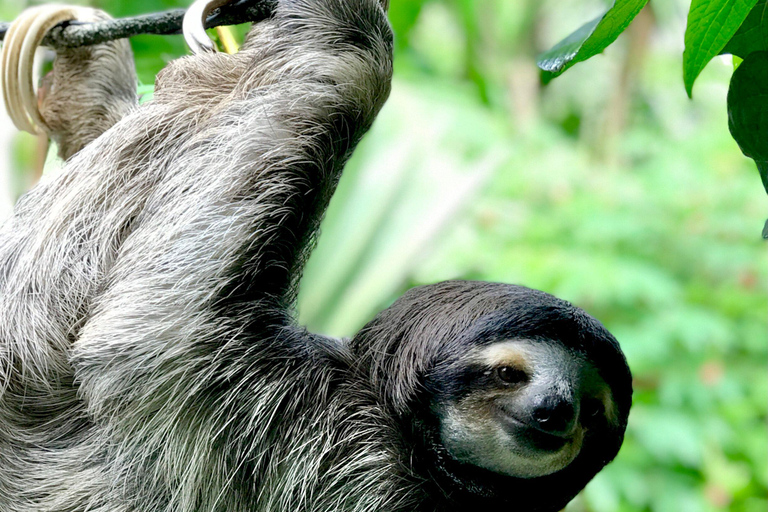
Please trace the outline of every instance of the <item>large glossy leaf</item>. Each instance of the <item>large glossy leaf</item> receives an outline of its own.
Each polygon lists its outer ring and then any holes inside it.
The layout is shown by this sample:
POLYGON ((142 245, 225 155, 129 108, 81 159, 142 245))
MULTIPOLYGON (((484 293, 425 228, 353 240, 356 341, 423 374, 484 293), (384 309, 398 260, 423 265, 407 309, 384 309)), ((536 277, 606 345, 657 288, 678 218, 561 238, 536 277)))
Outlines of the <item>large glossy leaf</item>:
POLYGON ((684 73, 684 81, 687 93, 691 96, 694 83, 701 72, 711 59, 720 53, 745 20, 758 0, 693 0, 689 12, 685 38, 685 48, 683 61, 684 73))
POLYGON ((613 6, 603 15, 587 23, 557 44, 550 50, 540 55, 537 61, 538 66, 553 77, 561 74, 576 63, 586 60, 600 53, 617 39, 646 4, 648 0, 615 0, 613 6))
POLYGON ((745 155, 753 159, 757 164, 764 187, 768 192, 768 91, 765 86, 768 82, 768 52, 753 52, 744 61, 734 73, 731 81, 728 98, 729 129, 745 155))
POLYGON ((721 54, 731 54, 744 59, 751 53, 757 51, 768 51, 768 26, 766 23, 766 15, 768 15, 766 0, 759 0, 735 34, 722 50, 721 54))

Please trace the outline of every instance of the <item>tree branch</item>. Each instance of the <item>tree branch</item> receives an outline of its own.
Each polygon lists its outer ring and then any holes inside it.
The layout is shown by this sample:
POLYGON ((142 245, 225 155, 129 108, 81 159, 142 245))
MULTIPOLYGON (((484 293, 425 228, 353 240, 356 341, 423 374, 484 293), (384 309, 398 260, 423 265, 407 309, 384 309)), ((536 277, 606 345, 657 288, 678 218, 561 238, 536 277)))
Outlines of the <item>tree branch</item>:
MULTIPOLYGON (((66 22, 59 24, 50 31, 43 40, 42 45, 53 48, 67 48, 91 45, 142 34, 168 35, 181 33, 184 8, 169 11, 94 23, 66 22)), ((276 8, 278 0, 242 0, 213 11, 206 21, 206 28, 261 21, 270 17, 276 8)), ((0 23, 0 41, 4 38, 11 23, 0 23)))

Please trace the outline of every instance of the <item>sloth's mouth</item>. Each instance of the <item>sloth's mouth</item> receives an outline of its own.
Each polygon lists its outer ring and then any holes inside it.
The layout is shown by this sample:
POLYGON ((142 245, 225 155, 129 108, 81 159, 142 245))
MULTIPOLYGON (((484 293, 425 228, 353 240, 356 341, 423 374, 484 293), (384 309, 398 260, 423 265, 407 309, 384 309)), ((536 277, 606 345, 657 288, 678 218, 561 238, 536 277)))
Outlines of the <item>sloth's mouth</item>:
POLYGON ((512 414, 503 407, 500 407, 503 420, 508 429, 517 437, 523 437, 529 446, 537 451, 548 452, 557 452, 574 439, 574 435, 564 435, 549 433, 536 428, 525 421, 512 414))
POLYGON ((563 437, 556 435, 543 432, 529 427, 524 434, 525 437, 536 450, 550 452, 560 451, 571 439, 571 436, 563 437))

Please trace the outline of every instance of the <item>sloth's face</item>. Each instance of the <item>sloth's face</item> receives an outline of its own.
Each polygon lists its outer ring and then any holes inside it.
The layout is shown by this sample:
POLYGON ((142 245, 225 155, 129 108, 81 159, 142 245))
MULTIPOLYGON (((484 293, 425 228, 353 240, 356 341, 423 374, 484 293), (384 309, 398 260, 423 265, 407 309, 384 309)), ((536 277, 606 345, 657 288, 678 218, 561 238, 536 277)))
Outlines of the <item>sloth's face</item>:
POLYGON ((431 376, 437 389, 433 409, 439 419, 441 443, 457 461, 474 465, 500 474, 522 478, 533 478, 551 474, 563 469, 576 459, 589 435, 618 421, 610 389, 592 365, 585 359, 556 342, 517 340, 507 340, 484 346, 476 347, 431 376))

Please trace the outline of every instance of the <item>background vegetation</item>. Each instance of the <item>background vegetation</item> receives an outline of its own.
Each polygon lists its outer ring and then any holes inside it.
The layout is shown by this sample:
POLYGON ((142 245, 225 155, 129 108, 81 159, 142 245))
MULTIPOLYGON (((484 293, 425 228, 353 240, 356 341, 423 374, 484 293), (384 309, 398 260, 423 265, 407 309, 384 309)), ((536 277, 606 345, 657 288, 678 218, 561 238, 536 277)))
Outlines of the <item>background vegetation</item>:
MULTIPOLYGON (((541 85, 534 57, 571 31, 605 10, 606 1, 588 0, 392 0, 391 18, 397 35, 396 75, 392 97, 347 169, 323 227, 323 233, 304 278, 298 313, 311 329, 347 337, 410 286, 453 278, 505 281, 542 289, 578 304, 603 321, 622 343, 635 376, 635 399, 626 443, 619 456, 568 509, 576 511, 649 511, 690 512, 722 510, 765 512, 768 508, 768 342, 768 267, 760 234, 768 209, 755 165, 743 156, 728 133, 725 98, 732 65, 717 59, 702 73, 693 102, 688 100, 680 79, 687 0, 651 2, 607 53, 579 65, 546 86, 541 85)), ((141 78, 147 85, 166 61, 186 52, 180 38, 143 37, 132 40, 141 78)), ((38 166, 33 139, 18 136, 9 160, 14 170, 13 193, 18 195, 38 166)), ((172 0, 101 0, 93 3, 117 17, 184 5, 172 0)), ((0 0, 0 18, 10 20, 24 6, 17 0, 0 0)))

